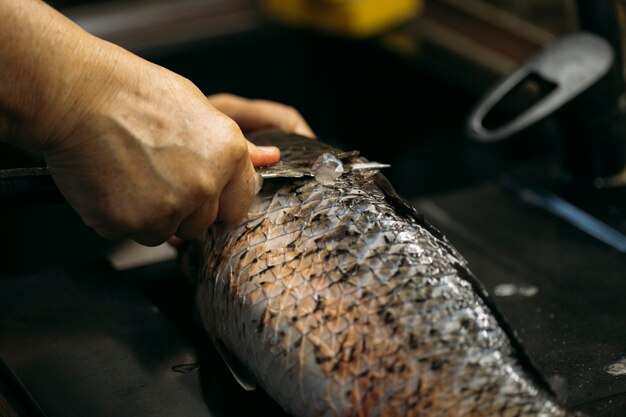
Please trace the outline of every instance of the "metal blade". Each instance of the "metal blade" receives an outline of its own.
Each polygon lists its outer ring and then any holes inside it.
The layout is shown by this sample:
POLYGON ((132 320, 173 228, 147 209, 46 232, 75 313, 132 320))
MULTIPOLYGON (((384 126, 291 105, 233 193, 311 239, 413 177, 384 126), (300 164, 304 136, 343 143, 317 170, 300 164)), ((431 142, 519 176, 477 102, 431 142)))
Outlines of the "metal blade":
MULTIPOLYGON (((53 180, 47 167, 35 167, 33 168, 21 168, 0 170, 0 207, 40 204, 57 203, 65 201, 53 180)), ((311 169, 312 161, 294 161, 287 163, 281 162, 271 166, 258 168, 257 172, 265 179, 278 178, 290 178, 313 177, 314 175, 311 169)), ((361 162, 357 163, 344 163, 344 172, 362 170, 369 170, 386 168, 391 165, 375 162, 361 162)))

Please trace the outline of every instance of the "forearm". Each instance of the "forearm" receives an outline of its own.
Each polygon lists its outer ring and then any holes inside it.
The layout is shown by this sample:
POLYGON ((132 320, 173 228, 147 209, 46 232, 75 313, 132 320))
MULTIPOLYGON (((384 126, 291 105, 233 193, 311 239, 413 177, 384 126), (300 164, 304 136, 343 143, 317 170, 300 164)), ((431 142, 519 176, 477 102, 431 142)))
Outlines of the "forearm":
MULTIPOLYGON (((0 0, 0 81, 0 139, 26 148, 43 151, 50 147, 52 138, 60 135, 59 131, 68 126, 79 109, 74 104, 79 99, 78 84, 86 93, 84 72, 89 60, 97 57, 98 41, 72 22, 39 0, 0 0)), ((94 82, 105 74, 91 74, 94 82)))

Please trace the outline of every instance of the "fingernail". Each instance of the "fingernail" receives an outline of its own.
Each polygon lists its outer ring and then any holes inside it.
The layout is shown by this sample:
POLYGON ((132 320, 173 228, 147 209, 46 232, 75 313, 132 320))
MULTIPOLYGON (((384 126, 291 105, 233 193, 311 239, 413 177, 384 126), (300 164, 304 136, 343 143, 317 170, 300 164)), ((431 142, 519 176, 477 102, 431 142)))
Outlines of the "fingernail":
POLYGON ((263 184, 263 178, 260 174, 256 173, 255 176, 255 195, 259 193, 262 188, 263 184))
POLYGON ((274 146, 257 146, 257 150, 263 153, 270 154, 271 154, 275 153, 278 148, 274 146))

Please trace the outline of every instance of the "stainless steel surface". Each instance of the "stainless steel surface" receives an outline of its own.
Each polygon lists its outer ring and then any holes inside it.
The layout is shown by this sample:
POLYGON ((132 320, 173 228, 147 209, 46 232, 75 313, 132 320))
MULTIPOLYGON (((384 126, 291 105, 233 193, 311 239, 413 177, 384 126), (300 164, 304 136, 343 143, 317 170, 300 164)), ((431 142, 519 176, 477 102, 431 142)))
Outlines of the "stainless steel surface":
POLYGON ((491 142, 507 138, 548 117, 590 88, 607 74, 614 62, 614 54, 609 43, 597 35, 582 32, 564 36, 549 44, 541 51, 522 64, 514 71, 493 86, 480 100, 468 118, 468 133, 470 137, 483 142, 491 142), (485 121, 489 113, 509 94, 531 76, 536 76, 551 86, 537 102, 505 124, 494 127, 487 127, 485 121))

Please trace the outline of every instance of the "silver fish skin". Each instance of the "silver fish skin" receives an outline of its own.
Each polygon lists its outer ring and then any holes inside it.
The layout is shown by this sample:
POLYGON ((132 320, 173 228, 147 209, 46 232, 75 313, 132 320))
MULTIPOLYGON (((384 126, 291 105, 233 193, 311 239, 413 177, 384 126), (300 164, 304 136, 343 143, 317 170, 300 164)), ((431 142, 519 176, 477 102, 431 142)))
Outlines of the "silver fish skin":
MULTIPOLYGON (((266 181, 247 220, 236 226, 215 226, 200 240, 196 249, 200 257, 197 286, 197 308, 204 327, 217 346, 238 362, 248 381, 255 381, 291 415, 299 417, 327 416, 530 417, 558 417, 579 415, 567 412, 523 367, 508 336, 472 281, 466 262, 445 239, 387 186, 381 173, 360 171, 343 174, 334 185, 323 185, 312 179, 266 181)), ((283 149, 283 158, 299 158, 300 153, 329 151, 325 144, 293 135, 275 133, 265 137, 263 144, 274 143, 283 149)))

